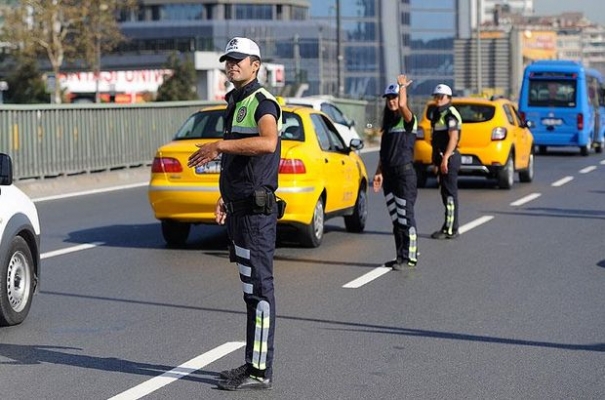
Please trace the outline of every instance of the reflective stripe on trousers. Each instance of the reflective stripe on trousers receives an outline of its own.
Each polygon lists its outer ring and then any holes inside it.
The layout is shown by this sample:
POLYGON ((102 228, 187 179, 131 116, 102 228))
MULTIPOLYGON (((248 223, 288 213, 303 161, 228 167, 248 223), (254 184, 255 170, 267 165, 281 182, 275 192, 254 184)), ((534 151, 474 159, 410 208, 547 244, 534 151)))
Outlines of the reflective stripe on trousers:
POLYGON ((454 233, 455 210, 456 212, 454 199, 452 196, 448 196, 446 202, 446 209, 445 228, 445 232, 450 235, 454 233))
POLYGON ((391 193, 387 193, 385 197, 387 208, 389 212, 392 221, 404 227, 408 225, 408 222, 406 218, 406 200, 398 197, 391 193))

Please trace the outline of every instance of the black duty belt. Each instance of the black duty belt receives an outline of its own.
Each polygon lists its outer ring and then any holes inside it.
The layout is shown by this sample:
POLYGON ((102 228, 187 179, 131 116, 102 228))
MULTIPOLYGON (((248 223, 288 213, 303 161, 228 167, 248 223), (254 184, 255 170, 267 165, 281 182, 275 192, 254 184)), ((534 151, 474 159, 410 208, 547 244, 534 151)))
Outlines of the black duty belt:
POLYGON ((225 210, 229 214, 251 214, 253 207, 252 203, 250 199, 245 199, 243 200, 228 202, 224 203, 225 210))
POLYGON ((256 191, 253 195, 248 198, 236 201, 229 202, 225 202, 224 207, 227 213, 233 215, 239 215, 262 214, 269 215, 274 213, 278 213, 278 218, 282 218, 286 204, 282 199, 277 198, 273 192, 271 192, 261 189, 256 191))
POLYGON ((409 162, 411 163, 408 163, 401 165, 392 166, 388 167, 391 171, 408 171, 413 169, 413 163, 409 162))

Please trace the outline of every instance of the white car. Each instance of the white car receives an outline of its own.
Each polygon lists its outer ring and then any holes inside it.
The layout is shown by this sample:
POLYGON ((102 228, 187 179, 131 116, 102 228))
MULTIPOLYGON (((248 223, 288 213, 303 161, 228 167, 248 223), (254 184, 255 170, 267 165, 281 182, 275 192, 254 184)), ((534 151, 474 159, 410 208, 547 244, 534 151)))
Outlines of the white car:
POLYGON ((318 97, 292 97, 284 99, 287 105, 296 106, 302 106, 309 107, 321 111, 330 117, 339 133, 347 145, 349 145, 352 139, 361 139, 355 127, 355 121, 350 119, 332 102, 326 98, 318 97))
POLYGON ((0 326, 7 326, 19 324, 24 321, 30 309, 34 294, 38 287, 40 272, 40 224, 37 210, 32 200, 13 184, 12 163, 11 158, 6 154, 0 153, 0 326))

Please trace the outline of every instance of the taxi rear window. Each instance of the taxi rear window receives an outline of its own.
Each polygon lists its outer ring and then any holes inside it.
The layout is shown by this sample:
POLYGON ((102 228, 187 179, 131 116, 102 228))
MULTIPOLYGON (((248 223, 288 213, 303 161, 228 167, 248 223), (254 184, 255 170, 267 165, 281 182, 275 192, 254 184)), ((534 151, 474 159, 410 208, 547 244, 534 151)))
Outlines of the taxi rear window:
MULTIPOLYGON (((485 122, 489 121, 494 118, 495 112, 495 106, 490 105, 458 103, 454 105, 460 114, 463 123, 478 123, 485 122)), ((434 105, 430 105, 427 109, 426 116, 430 121, 432 114, 437 107, 434 105)))

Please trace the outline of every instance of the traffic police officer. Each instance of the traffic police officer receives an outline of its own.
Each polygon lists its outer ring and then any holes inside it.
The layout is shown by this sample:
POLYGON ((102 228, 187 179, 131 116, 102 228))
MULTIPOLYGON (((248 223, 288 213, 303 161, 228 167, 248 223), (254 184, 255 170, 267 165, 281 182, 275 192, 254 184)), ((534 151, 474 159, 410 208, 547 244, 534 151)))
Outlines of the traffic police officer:
POLYGON ((392 220, 396 249, 396 259, 386 264, 396 270, 402 270, 405 265, 412 267, 416 265, 418 252, 416 223, 414 216, 414 206, 417 196, 417 177, 413 166, 415 137, 417 128, 417 118, 408 107, 406 88, 410 84, 405 75, 398 75, 397 84, 391 84, 386 88, 383 96, 386 100, 383 116, 382 132, 379 163, 373 181, 373 188, 377 193, 382 186, 388 210, 392 220))
POLYGON ((216 219, 219 224, 226 224, 229 237, 231 241, 230 258, 238 267, 247 310, 245 364, 231 370, 221 372, 218 387, 225 390, 271 389, 272 383, 275 319, 275 307, 273 273, 273 257, 275 248, 278 207, 275 194, 278 184, 278 171, 280 155, 281 110, 277 100, 257 82, 258 71, 261 65, 260 50, 255 42, 247 38, 235 37, 228 42, 225 52, 218 60, 226 62, 226 75, 235 88, 226 95, 227 106, 223 139, 206 145, 198 145, 199 149, 190 156, 188 165, 192 167, 203 165, 221 155, 221 171, 219 184, 221 195, 216 208, 216 219))
POLYGON ((461 163, 461 159, 458 147, 461 133, 462 119, 458 111, 451 105, 452 91, 450 87, 444 84, 439 84, 434 88, 433 95, 436 106, 431 116, 432 136, 432 159, 440 186, 440 192, 445 209, 445 220, 440 230, 433 233, 431 237, 435 239, 451 239, 458 236, 459 220, 459 210, 457 180, 461 163))

